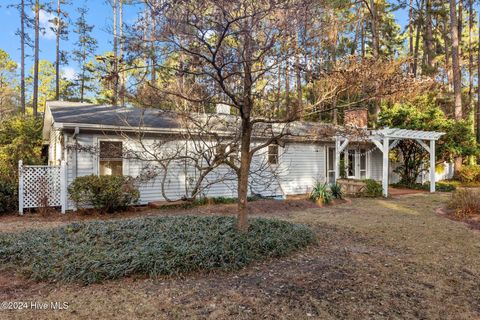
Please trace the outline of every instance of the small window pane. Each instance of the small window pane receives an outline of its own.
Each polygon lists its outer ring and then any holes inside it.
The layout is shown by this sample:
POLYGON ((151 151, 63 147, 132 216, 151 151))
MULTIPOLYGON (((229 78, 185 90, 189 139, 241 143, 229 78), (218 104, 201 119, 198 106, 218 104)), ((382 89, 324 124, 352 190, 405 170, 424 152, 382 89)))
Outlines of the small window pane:
POLYGON ((99 156, 100 156, 99 167, 99 175, 115 175, 119 176, 123 174, 123 158, 122 141, 100 141, 99 145, 100 149, 99 156))
POLYGON ((122 161, 108 160, 107 161, 103 160, 101 161, 100 162, 100 175, 108 175, 121 176, 123 173, 123 165, 122 161))
POLYGON ((333 148, 328 148, 328 169, 330 170, 334 170, 335 163, 335 149, 333 148))
POLYGON ((348 152, 348 176, 355 176, 355 153, 348 152))
POLYGON ((268 147, 268 163, 271 164, 278 164, 278 146, 276 145, 271 145, 269 146, 268 147))
POLYGON ((117 159, 122 158, 122 142, 120 141, 100 141, 100 159, 117 159))

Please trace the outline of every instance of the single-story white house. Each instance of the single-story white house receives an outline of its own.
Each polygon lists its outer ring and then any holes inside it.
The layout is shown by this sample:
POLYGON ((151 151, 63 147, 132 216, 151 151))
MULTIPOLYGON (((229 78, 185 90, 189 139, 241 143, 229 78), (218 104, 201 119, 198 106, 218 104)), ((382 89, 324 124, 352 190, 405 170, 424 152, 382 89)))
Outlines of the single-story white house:
MULTIPOLYGON (((142 129, 144 144, 160 140, 164 137, 175 137, 181 129, 176 120, 157 110, 145 110, 133 108, 53 101, 47 102, 44 116, 43 139, 48 148, 48 165, 58 165, 62 162, 66 163, 66 184, 70 184, 76 177, 94 174, 99 175, 121 174, 137 177, 145 166, 141 160, 109 155, 105 157, 102 149, 121 147, 138 148, 138 143, 128 138, 129 134, 142 129), (88 152, 84 151, 88 146, 99 152, 88 152), (75 145, 83 148, 70 148, 75 145)), ((308 193, 317 181, 332 183, 339 177, 340 157, 344 162, 348 178, 365 179, 374 179, 383 182, 384 187, 398 179, 388 165, 388 151, 398 139, 415 139, 434 155, 434 146, 441 133, 393 129, 369 131, 369 140, 361 143, 349 143, 348 139, 343 137, 330 137, 297 139, 307 135, 310 129, 326 125, 315 123, 300 123, 294 127, 296 139, 287 137, 282 144, 265 148, 253 161, 263 161, 276 170, 275 181, 270 181, 264 185, 251 185, 250 193, 271 197, 283 197, 308 193), (386 149, 387 157, 383 156, 386 149)), ((188 190, 190 177, 196 173, 187 165, 178 165, 169 172, 164 182, 169 200, 177 200, 183 198, 188 190)), ((161 190, 160 181, 158 177, 140 184, 140 204, 165 200, 161 190)), ((211 185, 205 191, 206 196, 236 197, 236 181, 227 179, 211 185)), ((433 170, 425 180, 439 180, 447 178, 453 173, 448 170, 440 175, 433 170)), ((73 204, 69 203, 67 209, 74 209, 73 204)), ((228 170, 219 167, 217 171, 228 170)))

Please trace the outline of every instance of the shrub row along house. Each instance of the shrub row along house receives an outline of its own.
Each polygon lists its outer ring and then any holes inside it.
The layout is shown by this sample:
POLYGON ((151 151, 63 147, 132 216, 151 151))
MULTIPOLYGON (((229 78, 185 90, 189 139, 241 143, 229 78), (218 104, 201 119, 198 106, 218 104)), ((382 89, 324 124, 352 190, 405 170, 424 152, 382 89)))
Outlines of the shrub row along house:
MULTIPOLYGON (((151 109, 144 109, 52 101, 48 102, 44 118, 43 138, 48 148, 48 165, 58 165, 63 161, 66 165, 66 185, 70 184, 76 177, 88 175, 128 175, 137 179, 140 192, 140 204, 146 204, 155 201, 189 199, 200 196, 217 197, 236 197, 237 185, 235 173, 227 164, 238 160, 238 152, 232 138, 236 134, 236 118, 223 106, 217 107, 217 113, 184 115, 151 109)), ((423 139, 435 142, 442 133, 430 133, 405 130, 373 131, 358 127, 366 123, 366 110, 357 109, 345 117, 359 125, 351 130, 318 123, 300 122, 285 124, 263 125, 254 132, 254 144, 274 135, 278 137, 272 144, 258 151, 253 159, 249 189, 251 195, 284 198, 288 196, 308 193, 316 182, 334 183, 339 177, 382 180, 385 194, 389 182, 393 182, 397 178, 388 167, 388 151, 398 139, 411 138, 416 139, 428 149, 423 139), (387 166, 386 175, 384 170, 385 158, 387 166)), ((436 180, 445 178, 445 174, 434 174, 436 180)), ((69 201, 67 209, 74 209, 74 205, 69 201)))

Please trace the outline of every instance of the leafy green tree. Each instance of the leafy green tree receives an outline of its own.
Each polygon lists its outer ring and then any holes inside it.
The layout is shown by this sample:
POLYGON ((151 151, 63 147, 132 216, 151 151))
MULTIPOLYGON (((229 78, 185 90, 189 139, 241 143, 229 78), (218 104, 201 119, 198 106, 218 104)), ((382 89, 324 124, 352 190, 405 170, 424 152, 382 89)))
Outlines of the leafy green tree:
MULTIPOLYGON (((439 131, 447 133, 437 142, 437 153, 436 151, 437 162, 450 161, 455 158, 469 156, 478 154, 478 148, 476 144, 475 137, 471 129, 471 122, 464 120, 456 121, 447 117, 437 104, 434 95, 422 96, 410 103, 388 105, 383 107, 379 119, 379 125, 384 126, 408 129, 432 131, 439 131)), ((422 171, 422 164, 428 164, 428 152, 415 141, 407 140, 402 140, 396 147, 397 155, 402 158, 401 166, 396 170, 400 175, 402 184, 410 185, 414 183, 422 171)))
POLYGON ((0 49, 0 118, 2 114, 10 111, 14 108, 15 104, 16 90, 15 86, 16 82, 16 75, 17 63, 13 61, 10 57, 4 50, 0 49))
MULTIPOLYGON (((42 113, 45 109, 46 101, 55 99, 55 67, 51 61, 45 60, 40 60, 39 62, 38 83, 38 94, 39 92, 38 101, 38 111, 42 113)), ((31 84, 33 79, 31 75, 27 79, 27 84, 31 84)), ((32 75, 34 73, 33 66, 31 72, 32 75)))
POLYGON ((16 181, 18 164, 18 160, 23 160, 25 164, 41 164, 43 161, 41 156, 42 142, 42 120, 29 116, 11 116, 0 121, 0 180, 16 181))

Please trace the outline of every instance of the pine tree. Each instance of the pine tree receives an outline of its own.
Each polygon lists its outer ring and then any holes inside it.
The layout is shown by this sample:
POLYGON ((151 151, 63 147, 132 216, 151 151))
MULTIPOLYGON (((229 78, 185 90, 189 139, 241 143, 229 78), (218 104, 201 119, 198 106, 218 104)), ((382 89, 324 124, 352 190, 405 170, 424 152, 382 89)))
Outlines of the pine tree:
POLYGON ((94 27, 93 25, 89 25, 86 20, 86 16, 88 12, 88 8, 77 8, 79 16, 75 23, 75 27, 74 32, 78 35, 78 39, 75 44, 77 49, 73 51, 73 59, 78 63, 80 71, 78 76, 79 90, 79 97, 81 102, 84 102, 85 90, 90 88, 86 85, 91 78, 87 75, 91 72, 87 62, 89 58, 93 57, 97 48, 97 40, 91 36, 92 31, 94 27))

